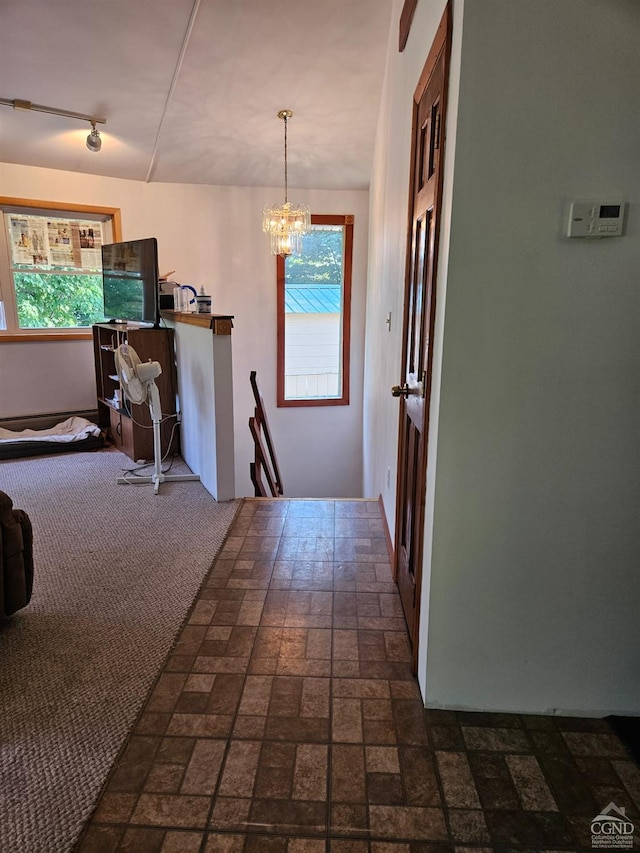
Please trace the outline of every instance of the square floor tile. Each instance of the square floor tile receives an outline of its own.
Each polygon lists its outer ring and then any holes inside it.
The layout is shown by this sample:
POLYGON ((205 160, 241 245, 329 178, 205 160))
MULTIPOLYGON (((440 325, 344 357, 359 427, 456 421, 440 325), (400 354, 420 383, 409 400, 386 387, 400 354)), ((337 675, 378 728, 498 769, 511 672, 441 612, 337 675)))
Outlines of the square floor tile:
POLYGON ((136 723, 135 729, 115 763, 104 792, 78 846, 79 853, 133 850, 139 853, 421 853, 557 850, 590 849, 590 821, 610 800, 625 808, 631 819, 640 823, 640 771, 606 721, 425 708, 412 669, 412 653, 401 603, 392 573, 378 501, 274 500, 247 499, 243 505, 136 723))

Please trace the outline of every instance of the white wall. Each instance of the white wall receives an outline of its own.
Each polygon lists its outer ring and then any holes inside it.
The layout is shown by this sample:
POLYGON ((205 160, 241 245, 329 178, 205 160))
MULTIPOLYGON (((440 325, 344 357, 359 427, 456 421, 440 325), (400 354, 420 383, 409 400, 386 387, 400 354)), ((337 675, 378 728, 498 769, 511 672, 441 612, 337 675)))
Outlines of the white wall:
POLYGON ((222 305, 214 295, 214 312, 218 307, 235 314, 233 337, 234 398, 236 441, 236 486, 239 494, 252 494, 248 471, 253 452, 247 423, 255 408, 249 382, 249 371, 256 369, 259 387, 265 402, 287 496, 324 497, 360 496, 362 487, 362 393, 368 216, 368 192, 292 191, 294 200, 308 203, 314 213, 354 213, 354 257, 352 283, 352 336, 351 340, 352 402, 347 406, 276 408, 276 259, 268 254, 268 240, 261 232, 260 212, 265 205, 281 197, 281 190, 217 188, 216 202, 222 208, 215 228, 218 285, 226 294, 222 305))
MULTIPOLYGON (((442 235, 449 264, 441 270, 439 316, 445 300, 435 460, 430 456, 429 516, 433 519, 433 542, 427 528, 425 574, 430 582, 422 600, 429 608, 429 623, 421 626, 420 682, 430 706, 518 711, 599 714, 640 712, 640 670, 637 604, 640 599, 638 519, 640 512, 640 189, 638 116, 640 112, 640 6, 632 0, 564 0, 486 0, 462 3, 455 2, 453 85, 460 70, 455 139, 448 135, 447 172, 454 165, 454 180, 444 184, 451 233, 442 235), (564 238, 568 200, 621 196, 630 203, 626 236, 596 243, 564 238), (456 40, 462 35, 461 53, 456 58, 456 40)), ((423 3, 419 4, 406 58, 394 58, 385 110, 391 116, 397 96, 408 120, 415 50, 426 56, 433 29, 423 3)), ((387 141, 379 135, 378 170, 372 186, 371 270, 383 263, 375 251, 382 222, 399 206, 380 165, 410 140, 396 130, 387 141)), ((377 488, 381 472, 367 464, 364 479, 368 493, 377 488)), ((382 416, 367 386, 366 422, 382 416)))
MULTIPOLYGON (((283 190, 145 183, 5 164, 0 164, 2 195, 120 207, 124 240, 155 235, 158 239, 160 272, 176 269, 176 280, 204 287, 213 297, 213 312, 235 314, 233 338, 235 447, 237 494, 253 494, 248 472, 252 449, 247 420, 254 411, 248 373, 255 368, 273 432, 288 496, 360 496, 362 485, 361 440, 364 319, 368 218, 368 192, 292 191, 296 200, 310 204, 315 213, 355 214, 352 320, 352 404, 348 407, 275 410, 276 345, 276 260, 268 254, 268 240, 261 232, 262 206, 280 198, 283 190)), ((0 418, 92 407, 95 394, 90 343, 14 344, 0 343, 0 418), (70 388, 68 362, 80 350, 87 368, 84 377, 70 388), (47 365, 47 381, 38 381, 44 359, 47 365)))
POLYGON ((93 346, 91 341, 39 342, 26 344, 21 342, 3 343, 0 338, 0 418, 17 418, 25 416, 91 410, 96 408, 96 391, 93 346), (68 380, 73 375, 73 381, 68 380))
MULTIPOLYGON (((402 0, 394 0, 393 22, 391 28, 383 95, 378 126, 370 195, 369 274, 367 288, 367 333, 365 345, 364 494, 370 497, 382 495, 386 517, 391 531, 395 528, 399 403, 390 393, 391 386, 401 382, 401 351, 413 95, 446 5, 446 0, 418 4, 405 51, 400 54, 397 47, 397 27, 403 4, 402 0), (391 314, 390 330, 385 321, 391 314)), ((462 27, 462 2, 455 3, 444 157, 443 205, 441 213, 430 424, 428 444, 427 492, 419 651, 419 674, 423 696, 429 613, 431 558, 440 386, 450 229, 462 27)))

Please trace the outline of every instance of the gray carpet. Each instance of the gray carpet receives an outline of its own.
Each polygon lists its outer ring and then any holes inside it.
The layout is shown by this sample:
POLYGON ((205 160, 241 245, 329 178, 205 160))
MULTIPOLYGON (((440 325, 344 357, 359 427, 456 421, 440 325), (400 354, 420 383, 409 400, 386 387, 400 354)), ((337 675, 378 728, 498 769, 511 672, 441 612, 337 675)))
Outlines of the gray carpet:
MULTIPOLYGON (((235 516, 241 502, 217 503, 199 482, 164 483, 155 497, 151 485, 115 485, 115 478, 134 463, 117 451, 110 450, 0 462, 0 488, 13 497, 15 507, 28 511, 34 528, 35 589, 30 605, 0 626, 0 852, 5 853, 62 853, 72 849, 112 764, 235 516)), ((187 472, 185 465, 178 461, 171 473, 187 472)))

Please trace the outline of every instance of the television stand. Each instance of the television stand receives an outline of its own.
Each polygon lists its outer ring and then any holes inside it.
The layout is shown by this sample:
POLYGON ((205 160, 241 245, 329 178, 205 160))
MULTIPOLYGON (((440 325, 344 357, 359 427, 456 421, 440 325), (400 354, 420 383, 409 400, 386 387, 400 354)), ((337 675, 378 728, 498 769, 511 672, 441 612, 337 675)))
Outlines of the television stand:
POLYGON ((120 385, 115 366, 115 350, 125 341, 134 349, 142 361, 152 360, 160 363, 163 372, 156 378, 162 410, 162 421, 160 425, 160 442, 162 457, 180 453, 179 429, 176 425, 177 378, 176 373, 174 335, 173 329, 111 322, 92 326, 97 396, 98 424, 108 435, 114 446, 135 461, 140 460, 150 461, 154 459, 153 426, 148 404, 135 405, 122 398, 120 385))

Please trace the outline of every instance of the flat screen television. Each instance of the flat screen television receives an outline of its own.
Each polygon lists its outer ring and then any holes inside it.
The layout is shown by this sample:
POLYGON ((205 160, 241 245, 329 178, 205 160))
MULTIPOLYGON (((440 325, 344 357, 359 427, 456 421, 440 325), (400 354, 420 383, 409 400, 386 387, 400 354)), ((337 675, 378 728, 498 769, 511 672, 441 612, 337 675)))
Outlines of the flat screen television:
POLYGON ((109 321, 143 323, 159 326, 157 238, 145 238, 138 240, 102 245, 102 269, 105 319, 109 321))

